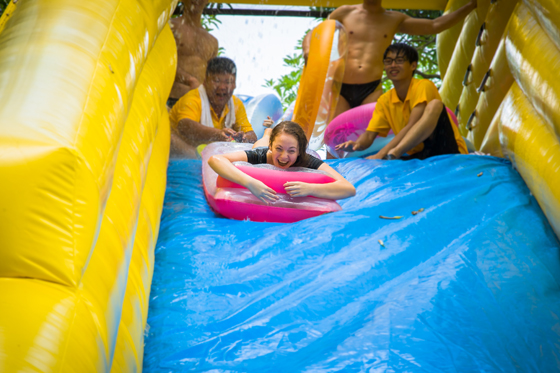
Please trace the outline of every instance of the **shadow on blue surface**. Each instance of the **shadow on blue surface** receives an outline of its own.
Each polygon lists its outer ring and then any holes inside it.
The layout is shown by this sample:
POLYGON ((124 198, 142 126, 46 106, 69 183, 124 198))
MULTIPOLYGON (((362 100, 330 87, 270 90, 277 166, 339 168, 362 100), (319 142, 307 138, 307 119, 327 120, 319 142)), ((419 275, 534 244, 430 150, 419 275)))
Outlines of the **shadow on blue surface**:
POLYGON ((340 202, 343 211, 291 224, 261 223, 228 220, 217 216, 209 209, 201 186, 201 161, 176 160, 170 164, 168 185, 158 244, 150 305, 144 363, 144 372, 216 371, 241 372, 366 371, 386 372, 553 371, 559 370, 560 245, 535 199, 509 162, 492 157, 470 156, 443 156, 424 161, 372 161, 350 158, 329 163, 357 187, 357 196, 340 202), (382 220, 378 216, 404 216, 401 220, 382 220), (415 216, 410 213, 421 208, 425 210, 415 216))

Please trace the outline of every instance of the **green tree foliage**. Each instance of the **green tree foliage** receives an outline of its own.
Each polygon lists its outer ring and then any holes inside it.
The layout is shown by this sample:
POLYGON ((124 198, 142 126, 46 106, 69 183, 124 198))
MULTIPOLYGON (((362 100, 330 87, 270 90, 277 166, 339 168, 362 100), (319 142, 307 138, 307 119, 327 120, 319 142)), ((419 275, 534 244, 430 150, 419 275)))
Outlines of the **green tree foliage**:
POLYGON ((290 104, 296 100, 298 87, 304 65, 303 55, 301 46, 305 35, 307 31, 298 42, 295 48, 296 53, 289 55, 284 58, 284 66, 289 67, 291 71, 287 74, 282 76, 276 80, 274 79, 266 80, 263 87, 271 88, 275 90, 280 97, 284 110, 286 110, 290 104))
MULTIPOLYGON (((203 14, 202 22, 202 26, 209 32, 213 31, 215 29, 219 28, 219 26, 222 22, 219 20, 215 14, 210 15, 208 14, 203 14)), ((232 9, 232 5, 225 3, 208 3, 206 7, 208 9, 222 9, 225 5, 232 9)))
MULTIPOLYGON (((302 48, 302 43, 305 36, 311 29, 308 29, 298 41, 294 49, 296 53, 288 55, 284 58, 284 66, 289 67, 291 71, 287 74, 282 76, 278 79, 265 80, 263 87, 271 88, 275 90, 280 97, 284 111, 296 100, 299 83, 304 65, 304 62, 302 48)), ((310 11, 331 12, 336 8, 316 7, 310 7, 310 11)), ((316 18, 317 23, 324 21, 324 18, 316 18)))
MULTIPOLYGON (((284 58, 284 65, 290 68, 291 71, 277 79, 266 80, 263 86, 272 88, 277 92, 281 99, 284 109, 285 109, 296 99, 298 86, 303 66, 303 58, 301 44, 303 40, 303 35, 295 48, 295 53, 284 58)), ((418 36, 413 36, 405 34, 396 34, 394 42, 399 42, 406 43, 413 46, 418 50, 419 56, 419 60, 417 72, 417 76, 432 79, 437 86, 441 83, 437 61, 436 49, 435 45, 436 35, 418 36)), ((433 19, 441 16, 442 11, 410 10, 398 10, 412 17, 433 19)), ((386 91, 392 88, 392 82, 385 77, 383 80, 383 89, 386 91)), ((311 7, 310 10, 315 11, 331 11, 335 8, 323 8, 311 7)), ((317 23, 324 20, 319 18, 317 23)))
POLYGON ((0 14, 1 16, 4 12, 4 11, 12 0, 0 0, 0 14))

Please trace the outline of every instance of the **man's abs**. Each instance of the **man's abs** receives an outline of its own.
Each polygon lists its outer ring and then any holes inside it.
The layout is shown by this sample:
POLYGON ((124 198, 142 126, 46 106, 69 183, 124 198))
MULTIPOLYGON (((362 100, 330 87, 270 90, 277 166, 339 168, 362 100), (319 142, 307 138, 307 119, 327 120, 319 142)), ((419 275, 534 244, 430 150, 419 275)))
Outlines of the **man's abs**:
POLYGON ((346 64, 345 72, 343 80, 343 84, 362 84, 381 79, 384 71, 382 63, 376 63, 376 57, 368 54, 365 54, 361 56, 353 56, 351 57, 349 52, 346 64))
POLYGON ((370 15, 357 10, 350 13, 344 18, 343 23, 348 34, 348 54, 343 82, 347 84, 362 84, 377 80, 382 78, 384 67, 382 62, 384 50, 391 44, 401 20, 401 15, 396 12, 385 12, 381 14, 370 15))

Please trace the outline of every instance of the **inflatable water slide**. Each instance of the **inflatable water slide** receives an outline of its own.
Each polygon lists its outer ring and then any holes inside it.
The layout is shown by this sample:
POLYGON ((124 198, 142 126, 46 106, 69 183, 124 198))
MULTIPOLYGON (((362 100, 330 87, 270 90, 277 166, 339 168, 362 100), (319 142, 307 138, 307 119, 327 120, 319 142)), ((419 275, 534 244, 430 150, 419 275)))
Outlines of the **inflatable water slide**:
MULTIPOLYGON (((176 70, 176 47, 167 23, 177 1, 151 0, 72 1, 68 0, 20 0, 10 12, 0 39, 0 276, 0 372, 24 372, 339 371, 558 371, 558 310, 560 306, 560 202, 559 89, 555 84, 560 74, 560 6, 553 0, 480 0, 477 11, 438 38, 438 52, 443 79, 441 92, 447 106, 456 111, 463 134, 480 149, 498 157, 444 156, 425 161, 390 162, 343 158, 329 163, 357 187, 357 196, 339 202, 343 210, 288 224, 229 220, 214 214, 204 197, 200 160, 172 160, 168 170, 169 124, 165 103, 176 70)), ((467 0, 385 0, 385 7, 454 10, 467 0)), ((300 0, 268 0, 260 4, 310 5, 300 0)), ((339 6, 345 1, 315 1, 314 6, 339 6)))

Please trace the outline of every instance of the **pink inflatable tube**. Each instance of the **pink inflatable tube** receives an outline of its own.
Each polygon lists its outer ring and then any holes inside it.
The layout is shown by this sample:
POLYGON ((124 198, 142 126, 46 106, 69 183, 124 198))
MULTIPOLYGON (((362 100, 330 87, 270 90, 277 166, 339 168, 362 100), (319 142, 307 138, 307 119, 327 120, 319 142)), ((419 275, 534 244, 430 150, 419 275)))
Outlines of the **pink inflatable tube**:
POLYGON ((229 153, 235 151, 251 149, 251 144, 229 143, 218 142, 208 145, 202 153, 202 170, 204 191, 209 204, 214 211, 228 218, 239 220, 248 220, 262 222, 272 222, 289 223, 298 221, 331 212, 340 211, 341 207, 336 201, 312 197, 290 197, 285 191, 283 185, 289 181, 300 181, 310 183, 328 183, 335 180, 321 171, 297 168, 286 171, 267 164, 263 165, 251 165, 245 162, 236 162, 235 164, 240 170, 261 181, 276 191, 280 197, 278 201, 270 205, 266 205, 245 188, 219 176, 208 166, 208 160, 212 155, 229 153))
MULTIPOLYGON (((339 158, 358 157, 366 156, 376 153, 384 147, 387 143, 391 141, 394 136, 391 130, 386 138, 378 137, 368 149, 356 152, 335 151, 336 145, 351 140, 355 141, 361 134, 365 132, 374 112, 376 103, 371 103, 354 108, 347 111, 334 118, 329 124, 325 131, 324 139, 328 152, 334 156, 339 158)), ((447 110, 456 126, 458 122, 454 113, 448 107, 447 110)))

